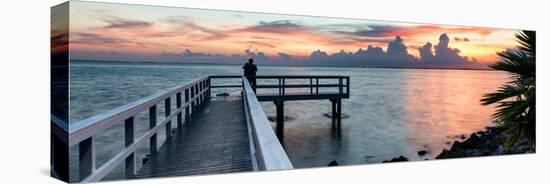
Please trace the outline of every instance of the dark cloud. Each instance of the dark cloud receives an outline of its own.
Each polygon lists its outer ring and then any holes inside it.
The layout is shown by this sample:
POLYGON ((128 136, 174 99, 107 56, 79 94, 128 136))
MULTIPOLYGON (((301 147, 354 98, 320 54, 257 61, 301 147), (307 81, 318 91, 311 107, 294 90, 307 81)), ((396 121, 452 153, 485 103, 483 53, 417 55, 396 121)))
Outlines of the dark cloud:
POLYGON ((348 34, 356 36, 367 37, 383 37, 395 35, 395 32, 405 29, 406 28, 396 26, 384 25, 371 25, 366 29, 360 29, 352 32, 338 31, 335 32, 339 33, 348 34))
POLYGON ((273 48, 277 46, 274 45, 266 42, 260 41, 247 41, 246 43, 250 44, 251 47, 255 46, 268 47, 273 48))
POLYGON ((122 18, 114 16, 100 16, 99 19, 110 25, 108 25, 103 28, 134 28, 147 27, 152 25, 152 23, 147 22, 138 20, 134 20, 130 19, 122 18))
POLYGON ((432 48, 434 46, 429 42, 426 43, 426 44, 419 48, 419 52, 421 60, 426 61, 433 61, 434 56, 432 48))
POLYGON ((311 53, 310 58, 315 59, 321 59, 325 57, 328 57, 328 54, 324 51, 322 51, 318 49, 318 50, 312 52, 312 55, 311 53))
POLYGON ((194 52, 189 49, 185 49, 185 51, 181 54, 185 57, 223 57, 226 55, 220 54, 207 53, 199 52, 194 52))
POLYGON ((267 60, 269 59, 265 53, 257 50, 255 51, 251 51, 250 49, 246 49, 245 52, 245 56, 248 57, 253 58, 257 60, 267 60))
POLYGON ((288 60, 292 59, 292 57, 288 54, 280 52, 279 51, 278 55, 280 58, 288 60))
POLYGON ((411 60, 415 58, 412 55, 408 54, 407 47, 403 42, 403 40, 400 36, 396 36, 394 40, 390 42, 389 42, 386 53, 387 56, 394 59, 411 60))
POLYGON ((460 55, 460 50, 456 48, 450 48, 449 43, 450 39, 446 33, 442 33, 439 38, 439 43, 433 47, 435 51, 433 53, 431 43, 428 43, 419 49, 421 56, 420 60, 423 64, 440 65, 460 65, 469 63, 468 57, 460 55))
POLYGON ((114 47, 126 45, 141 47, 146 47, 144 43, 139 42, 135 42, 130 40, 118 38, 111 37, 103 35, 96 34, 90 33, 75 33, 70 42, 72 44, 79 44, 96 45, 100 45, 110 47, 114 47))
POLYGON ((245 28, 237 30, 235 31, 255 32, 276 33, 290 33, 308 30, 308 28, 290 20, 280 20, 278 21, 272 21, 270 22, 260 21, 258 25, 252 26, 245 28))
POLYGON ((464 38, 454 37, 455 42, 468 42, 471 40, 469 38, 465 37, 464 38))

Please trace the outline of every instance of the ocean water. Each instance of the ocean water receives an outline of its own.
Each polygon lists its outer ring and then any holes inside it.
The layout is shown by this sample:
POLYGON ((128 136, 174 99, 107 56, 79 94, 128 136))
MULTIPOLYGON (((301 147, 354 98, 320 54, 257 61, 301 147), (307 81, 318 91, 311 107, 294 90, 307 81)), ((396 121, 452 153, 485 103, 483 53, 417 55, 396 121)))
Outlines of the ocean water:
MULTIPOLYGON (((451 147, 450 142, 460 139, 460 135, 468 135, 492 125, 491 116, 496 107, 491 106, 481 106, 479 101, 483 94, 494 91, 510 77, 504 73, 492 71, 412 69, 345 68, 329 67, 287 67, 259 66, 258 75, 350 75, 351 85, 351 98, 342 100, 342 110, 345 116, 340 129, 333 128, 331 119, 323 114, 331 112, 331 103, 327 100, 299 101, 285 102, 285 116, 292 118, 285 122, 285 133, 283 145, 295 168, 304 168, 325 166, 335 159, 341 165, 350 165, 376 163, 403 155, 412 160, 432 159, 444 149, 451 147), (420 156, 416 153, 422 150, 429 152, 424 156, 420 156)), ((72 123, 150 95, 160 90, 188 82, 207 75, 238 75, 242 73, 240 66, 230 65, 208 65, 102 62, 72 61, 70 67, 70 122, 72 123)), ((96 140, 98 167, 124 148, 123 127, 119 125, 97 136, 96 140)), ((141 135, 148 129, 148 117, 144 112, 136 117, 136 137, 141 135)), ((262 107, 267 116, 275 116, 275 105, 269 102, 262 102, 262 107)), ((72 146, 71 151, 71 169, 76 172, 78 146, 72 146)), ((105 179, 117 179, 121 177, 122 167, 119 167, 105 179)), ((213 94, 224 92, 238 94, 240 89, 216 89, 213 94)), ((237 84, 238 80, 229 80, 213 81, 213 84, 237 84)), ((139 149, 137 156, 139 165, 148 148, 139 149)), ((160 107, 158 117, 162 120, 164 113, 160 107)), ((74 171, 70 177, 77 178, 78 174, 74 171)), ((162 130, 160 140, 165 140, 162 130)))

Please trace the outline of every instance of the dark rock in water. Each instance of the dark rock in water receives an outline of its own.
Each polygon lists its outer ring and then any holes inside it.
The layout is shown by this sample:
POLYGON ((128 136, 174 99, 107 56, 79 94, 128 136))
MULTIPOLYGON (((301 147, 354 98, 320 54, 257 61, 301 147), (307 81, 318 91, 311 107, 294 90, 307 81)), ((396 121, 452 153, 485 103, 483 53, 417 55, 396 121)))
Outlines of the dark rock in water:
POLYGON ((473 149, 479 146, 481 140, 477 134, 473 133, 472 133, 469 139, 465 140, 462 144, 463 147, 461 148, 469 149, 473 149))
POLYGON ((486 133, 483 131, 479 131, 476 133, 480 136, 482 136, 486 133))
POLYGON ((219 93, 215 95, 219 97, 222 96, 220 97, 225 97, 230 96, 230 94, 226 92, 222 93, 219 93))
POLYGON ((505 127, 500 127, 487 127, 485 131, 476 132, 471 134, 469 138, 461 142, 455 140, 452 145, 450 150, 443 150, 440 154, 436 156, 436 159, 455 158, 459 158, 481 156, 499 155, 508 154, 515 154, 528 153, 532 150, 534 150, 534 147, 530 146, 527 141, 523 139, 519 140, 516 144, 512 145, 509 150, 504 150, 503 146, 510 135, 503 133, 506 129, 505 127))
POLYGON ((401 156, 400 156, 396 158, 390 159, 392 160, 386 160, 381 163, 397 162, 402 162, 410 160, 408 158, 403 156, 402 154, 401 156))
POLYGON ((338 162, 335 160, 331 162, 327 165, 330 166, 339 166, 338 162))
MULTIPOLYGON (((268 119, 268 120, 272 122, 276 122, 277 121, 275 116, 270 116, 266 118, 268 119)), ((290 121, 294 119, 294 118, 288 116, 284 116, 283 120, 286 121, 290 121)))
POLYGON ((423 156, 427 154, 427 151, 423 150, 419 151, 416 153, 420 156, 423 156))

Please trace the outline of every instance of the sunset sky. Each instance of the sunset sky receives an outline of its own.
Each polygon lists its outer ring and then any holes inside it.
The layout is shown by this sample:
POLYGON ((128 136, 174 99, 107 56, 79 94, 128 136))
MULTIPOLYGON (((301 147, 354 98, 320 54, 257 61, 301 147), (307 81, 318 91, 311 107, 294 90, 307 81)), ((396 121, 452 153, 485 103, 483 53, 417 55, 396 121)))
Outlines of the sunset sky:
POLYGON ((290 62, 312 58, 315 54, 328 57, 334 55, 360 58, 363 50, 365 58, 374 58, 373 53, 402 56, 392 58, 407 58, 413 61, 424 61, 434 63, 448 58, 469 62, 485 64, 494 62, 498 60, 496 53, 515 46, 514 34, 517 30, 405 23, 381 21, 284 15, 162 7, 80 2, 71 2, 70 11, 70 50, 72 59, 114 60, 159 61, 214 60, 218 62, 227 59, 254 57, 271 61, 284 60, 290 62), (422 51, 436 57, 421 56, 422 51), (387 48, 391 41, 394 45, 392 49, 387 48))

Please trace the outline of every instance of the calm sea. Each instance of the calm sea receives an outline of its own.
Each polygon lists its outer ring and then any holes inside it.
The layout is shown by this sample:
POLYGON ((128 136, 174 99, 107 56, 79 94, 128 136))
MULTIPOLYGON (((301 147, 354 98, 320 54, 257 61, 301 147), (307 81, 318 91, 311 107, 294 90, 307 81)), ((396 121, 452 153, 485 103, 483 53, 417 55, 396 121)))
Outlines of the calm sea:
MULTIPOLYGON (((342 101, 344 117, 340 131, 333 130, 331 120, 323 114, 330 112, 330 102, 326 100, 285 102, 285 115, 292 119, 285 122, 284 146, 294 166, 300 168, 325 166, 334 159, 341 165, 376 163, 402 155, 412 160, 432 159, 444 149, 450 147, 450 142, 458 139, 463 134, 468 135, 492 125, 490 116, 494 111, 494 107, 480 105, 479 101, 483 94, 494 91, 508 79, 508 74, 490 71, 405 69, 349 68, 325 67, 287 67, 259 66, 258 75, 348 75, 351 80, 351 97, 342 101), (428 152, 427 156, 417 156, 420 149, 428 152)), ((208 75, 238 75, 242 73, 240 66, 224 65, 206 65, 100 62, 72 61, 70 71, 70 122, 75 122, 150 95, 160 90, 188 82, 196 78, 208 75)), ((123 126, 117 126, 97 136, 97 153, 98 165, 103 164, 123 148, 123 126)), ((136 136, 142 135, 148 127, 148 119, 145 112, 136 118, 136 136)), ((275 107, 273 103, 261 102, 267 116, 275 116, 275 107)), ((77 145, 71 148, 71 168, 76 171, 77 145)), ((121 166, 106 179, 116 179, 122 172, 121 166)), ((238 93, 238 89, 220 89, 213 93, 227 92, 238 93)), ((143 148, 137 155, 140 160, 149 148, 143 148)), ((77 173, 73 172, 70 177, 77 177, 77 173)), ((159 139, 165 139, 162 131, 159 139)), ((157 117, 162 117, 162 109, 157 117)), ((226 83, 238 82, 234 80, 226 83)))

